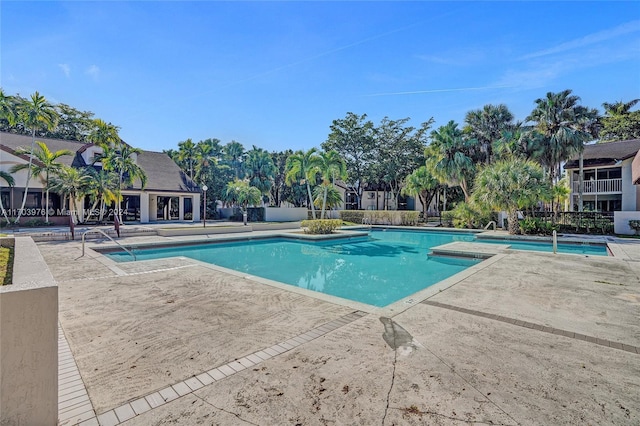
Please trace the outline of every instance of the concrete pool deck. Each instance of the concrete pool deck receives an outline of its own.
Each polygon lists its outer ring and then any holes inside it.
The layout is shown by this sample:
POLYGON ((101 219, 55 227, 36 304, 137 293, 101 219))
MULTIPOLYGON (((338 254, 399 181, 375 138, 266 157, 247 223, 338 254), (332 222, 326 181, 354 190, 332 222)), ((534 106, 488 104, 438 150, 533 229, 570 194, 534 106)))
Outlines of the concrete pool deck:
MULTIPOLYGON (((633 240, 611 240, 610 247, 615 257, 593 257, 510 251, 503 251, 469 274, 459 275, 449 287, 394 313, 318 298, 249 280, 183 258, 118 264, 116 268, 93 250, 82 258, 79 241, 45 242, 37 244, 59 286, 60 324, 79 374, 73 373, 68 356, 64 379, 83 384, 93 411, 87 411, 86 396, 64 392, 70 385, 61 384, 60 424, 148 425, 153 424, 305 424, 456 424, 468 422, 503 424, 636 424, 640 423, 640 243, 633 240)), ((120 239, 128 244, 176 241, 175 237, 141 236, 120 239)))

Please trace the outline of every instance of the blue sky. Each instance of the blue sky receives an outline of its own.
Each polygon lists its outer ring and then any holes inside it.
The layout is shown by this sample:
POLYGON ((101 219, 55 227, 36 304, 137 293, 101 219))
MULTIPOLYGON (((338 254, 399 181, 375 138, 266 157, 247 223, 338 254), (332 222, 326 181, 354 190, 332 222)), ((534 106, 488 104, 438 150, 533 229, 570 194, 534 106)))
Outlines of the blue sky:
POLYGON ((268 150, 305 149, 320 145, 327 137, 332 120, 345 117, 347 111, 366 115, 377 124, 385 115, 392 119, 409 118, 416 127, 433 116, 436 128, 452 119, 462 124, 466 111, 504 102, 521 121, 532 111, 536 97, 571 88, 585 106, 601 108, 601 103, 640 98, 640 2, 541 2, 358 2, 219 2, 215 1, 57 2, 1 1, 0 6, 0 84, 6 93, 27 96, 37 90, 51 101, 65 103, 120 126, 121 137, 134 146, 155 151, 172 148, 185 139, 219 138, 224 144, 234 139, 250 149, 253 144, 268 150))

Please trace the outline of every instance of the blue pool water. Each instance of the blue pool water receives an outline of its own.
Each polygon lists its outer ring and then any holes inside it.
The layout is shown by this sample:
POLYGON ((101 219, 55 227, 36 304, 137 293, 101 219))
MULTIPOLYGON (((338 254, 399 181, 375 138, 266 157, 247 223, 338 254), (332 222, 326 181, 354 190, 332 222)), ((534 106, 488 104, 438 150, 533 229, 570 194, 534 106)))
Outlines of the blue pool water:
MULTIPOLYGON (((369 237, 317 242, 281 239, 274 239, 139 250, 134 251, 138 260, 155 259, 176 256, 184 256, 272 280, 380 307, 388 305, 449 277, 477 263, 476 259, 441 258, 428 255, 431 247, 455 241, 473 241, 473 235, 462 233, 388 231, 373 231, 369 237)), ((130 261, 131 257, 123 252, 115 252, 107 255, 117 261, 130 261)))
MULTIPOLYGON (((558 243, 557 250, 559 253, 570 254, 576 254, 592 256, 608 256, 606 246, 601 244, 588 244, 558 243)), ((501 240, 477 239, 476 242, 492 244, 502 244, 509 245, 511 249, 520 250, 528 250, 548 252, 553 252, 553 247, 551 242, 520 241, 514 240, 501 240)))
MULTIPOLYGON (((473 233, 456 232, 392 230, 371 230, 370 236, 326 241, 307 241, 278 238, 150 249, 135 249, 137 260, 144 260, 183 256, 253 275, 311 290, 380 307, 395 302, 447 278, 479 262, 479 260, 429 256, 430 248, 455 241, 479 242, 490 244, 509 244, 511 248, 521 250, 552 251, 552 243, 503 240, 476 239, 473 233)), ((558 252, 588 255, 607 255, 606 248, 600 245, 558 244, 558 252)), ((117 261, 122 262, 133 260, 126 252, 118 251, 106 255, 117 261)))

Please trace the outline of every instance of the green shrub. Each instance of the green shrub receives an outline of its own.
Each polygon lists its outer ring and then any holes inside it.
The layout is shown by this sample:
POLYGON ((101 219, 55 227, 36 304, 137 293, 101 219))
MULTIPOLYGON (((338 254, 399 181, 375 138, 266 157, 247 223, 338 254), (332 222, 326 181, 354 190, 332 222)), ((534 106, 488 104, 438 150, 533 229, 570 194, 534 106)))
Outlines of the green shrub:
POLYGON ((361 210, 342 210, 338 213, 340 213, 340 219, 347 222, 351 222, 359 224, 362 224, 364 219, 365 211, 361 210))
POLYGON ((422 213, 417 211, 402 211, 398 213, 400 213, 401 223, 404 226, 416 226, 420 220, 420 217, 422 213))
POLYGON ((634 230, 636 235, 638 234, 638 231, 640 231, 640 220, 629 220, 629 224, 630 228, 634 230))
POLYGON ((305 233, 314 234, 330 234, 337 229, 341 227, 342 221, 341 219, 319 219, 315 220, 306 220, 302 221, 301 226, 305 231, 305 233))
POLYGON ((26 227, 34 227, 47 226, 51 226, 51 222, 47 222, 43 219, 35 218, 34 219, 30 219, 24 222, 22 225, 26 227))

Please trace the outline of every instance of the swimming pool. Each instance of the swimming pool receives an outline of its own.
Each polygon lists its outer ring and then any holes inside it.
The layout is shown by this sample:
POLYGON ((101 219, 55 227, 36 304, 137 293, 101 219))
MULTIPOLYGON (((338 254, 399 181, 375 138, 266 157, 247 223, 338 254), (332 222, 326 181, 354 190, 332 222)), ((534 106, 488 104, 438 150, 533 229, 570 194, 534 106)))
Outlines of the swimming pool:
MULTIPOLYGON (((497 240, 485 238, 481 239, 476 239, 476 242, 483 243, 509 245, 511 249, 520 250, 527 250, 549 252, 553 252, 553 247, 551 242, 537 241, 526 241, 511 239, 497 240)), ((567 254, 575 254, 591 256, 608 256, 606 245, 602 244, 578 243, 557 243, 557 252, 567 254)))
MULTIPOLYGON (((287 284, 379 307, 388 305, 441 281, 478 263, 478 259, 465 259, 428 256, 431 247, 455 241, 472 241, 474 237, 469 233, 429 232, 411 232, 391 230, 372 231, 369 237, 363 237, 326 241, 307 241, 278 238, 187 246, 134 250, 138 261, 178 256, 183 256, 287 284)), ((105 254, 114 260, 125 262, 133 259, 124 251, 105 254)))

